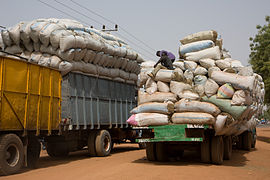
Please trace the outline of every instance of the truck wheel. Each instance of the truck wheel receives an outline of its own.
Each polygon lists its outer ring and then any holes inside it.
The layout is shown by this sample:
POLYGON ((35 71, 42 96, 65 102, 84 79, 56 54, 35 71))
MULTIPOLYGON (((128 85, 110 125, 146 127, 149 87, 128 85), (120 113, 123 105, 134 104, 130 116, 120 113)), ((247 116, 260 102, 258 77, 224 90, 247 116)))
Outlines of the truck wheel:
POLYGON ((146 156, 149 161, 155 161, 156 159, 156 144, 154 143, 146 143, 146 156))
POLYGON ((145 149, 146 147, 146 143, 144 142, 140 143, 138 143, 139 147, 139 149, 145 149))
POLYGON ((156 155, 157 161, 159 161, 163 162, 168 161, 168 154, 167 149, 164 143, 160 142, 158 143, 156 143, 156 155))
POLYGON ((23 144, 21 140, 17 135, 13 134, 6 134, 0 136, 0 170, 3 175, 8 175, 13 174, 19 171, 23 165, 24 159, 24 155, 23 144))
POLYGON ((27 150, 27 167, 32 168, 36 168, 38 160, 40 156, 41 146, 40 142, 39 142, 37 137, 29 137, 28 141, 27 150))
POLYGON ((95 156, 96 156, 95 140, 96 138, 96 132, 94 131, 95 132, 90 132, 88 138, 88 151, 89 155, 94 157, 95 156))
POLYGON ((232 140, 231 136, 227 136, 223 138, 224 146, 224 155, 223 159, 226 160, 230 160, 232 155, 232 140))
POLYGON ((49 156, 55 158, 60 157, 64 157, 68 156, 69 152, 68 145, 66 142, 47 142, 47 152, 49 156))
POLYGON ((201 162, 205 163, 209 163, 211 162, 211 158, 210 145, 210 136, 206 136, 204 140, 201 144, 201 162))
POLYGON ((241 135, 238 135, 238 140, 236 144, 237 149, 241 150, 242 148, 243 150, 243 134, 239 134, 241 135))
POLYGON ((243 149, 249 151, 251 150, 252 139, 252 135, 251 132, 247 131, 246 130, 243 134, 243 149))
POLYGON ((95 142, 96 152, 97 156, 108 156, 110 154, 111 148, 111 144, 112 142, 110 134, 107 130, 102 130, 98 132, 96 138, 95 142))
POLYGON ((256 132, 256 128, 254 128, 252 132, 252 139, 251 148, 255 148, 256 142, 256 136, 257 138, 256 132))
POLYGON ((214 164, 221 165, 223 162, 224 147, 223 140, 222 136, 213 136, 211 140, 211 155, 212 163, 214 164))

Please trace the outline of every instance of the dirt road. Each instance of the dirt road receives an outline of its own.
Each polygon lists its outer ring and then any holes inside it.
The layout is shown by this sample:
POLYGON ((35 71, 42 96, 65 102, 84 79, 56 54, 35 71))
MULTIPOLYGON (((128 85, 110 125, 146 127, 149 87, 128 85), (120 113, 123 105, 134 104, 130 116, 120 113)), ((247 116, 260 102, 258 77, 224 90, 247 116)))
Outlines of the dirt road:
POLYGON ((117 145, 113 151, 111 156, 107 157, 87 157, 87 151, 84 151, 73 153, 67 158, 55 160, 47 156, 46 152, 42 152, 42 156, 39 161, 39 167, 33 170, 29 169, 24 169, 18 174, 4 177, 0 177, 0 179, 6 179, 10 180, 14 179, 19 180, 52 180, 56 179, 60 180, 95 179, 95 180, 100 179, 112 180, 119 179, 126 179, 130 180, 135 179, 155 179, 153 180, 166 179, 170 180, 179 179, 218 179, 222 180, 227 179, 231 180, 234 179, 261 179, 270 179, 270 127, 266 128, 258 128, 257 131, 258 136, 256 148, 250 152, 235 150, 233 152, 232 160, 223 162, 225 163, 220 166, 200 163, 199 153, 195 152, 185 152, 183 159, 177 161, 164 163, 150 162, 146 160, 145 154, 145 150, 139 150, 137 145, 131 144, 117 145))

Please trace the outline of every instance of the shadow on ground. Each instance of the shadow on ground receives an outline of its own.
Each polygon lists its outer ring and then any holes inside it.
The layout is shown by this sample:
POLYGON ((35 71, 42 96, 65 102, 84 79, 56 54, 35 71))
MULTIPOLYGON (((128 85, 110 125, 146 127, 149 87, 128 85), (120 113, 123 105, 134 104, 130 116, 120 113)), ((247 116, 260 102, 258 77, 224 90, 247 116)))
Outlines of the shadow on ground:
MULTIPOLYGON (((257 136, 257 140, 260 141, 268 143, 270 143, 270 138, 269 137, 261 136, 257 136)), ((266 131, 268 130, 263 130, 266 131)))
MULTIPOLYGON (((183 156, 182 158, 176 157, 178 158, 169 158, 171 159, 167 162, 148 161, 146 157, 144 157, 140 159, 134 160, 133 163, 142 163, 158 165, 162 165, 181 166, 216 166, 216 165, 204 163, 201 163, 200 158, 200 152, 196 151, 185 151, 183 156)), ((250 153, 248 151, 238 150, 234 149, 233 152, 231 160, 224 160, 222 167, 223 166, 227 166, 238 167, 245 166, 248 160, 247 159, 245 156, 246 153, 250 153)), ((252 149, 251 152, 254 151, 256 151, 256 149, 252 149)))

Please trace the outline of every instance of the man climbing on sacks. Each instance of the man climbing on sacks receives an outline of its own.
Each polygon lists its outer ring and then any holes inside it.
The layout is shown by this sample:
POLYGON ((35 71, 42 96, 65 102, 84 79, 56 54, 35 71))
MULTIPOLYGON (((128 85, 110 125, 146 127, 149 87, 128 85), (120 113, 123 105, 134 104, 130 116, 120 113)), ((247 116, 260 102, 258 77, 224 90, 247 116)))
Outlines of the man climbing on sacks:
POLYGON ((174 69, 172 63, 174 62, 175 58, 174 54, 170 52, 163 50, 162 51, 158 51, 157 50, 156 55, 160 57, 159 61, 154 65, 154 70, 150 73, 147 75, 150 76, 152 78, 154 78, 159 70, 162 69, 168 69, 172 70, 174 69))

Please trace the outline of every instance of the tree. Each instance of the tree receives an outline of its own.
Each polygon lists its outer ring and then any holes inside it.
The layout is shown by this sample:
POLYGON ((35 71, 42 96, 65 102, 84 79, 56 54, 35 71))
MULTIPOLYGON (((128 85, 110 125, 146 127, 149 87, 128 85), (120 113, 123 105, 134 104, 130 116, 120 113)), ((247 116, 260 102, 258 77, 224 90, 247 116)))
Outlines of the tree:
POLYGON ((265 18, 266 24, 262 26, 258 25, 255 27, 258 29, 258 33, 256 34, 254 38, 250 37, 251 44, 250 45, 251 52, 249 56, 250 57, 250 61, 249 61, 252 66, 254 71, 263 77, 265 85, 265 103, 270 103, 270 16, 266 16, 265 18))

